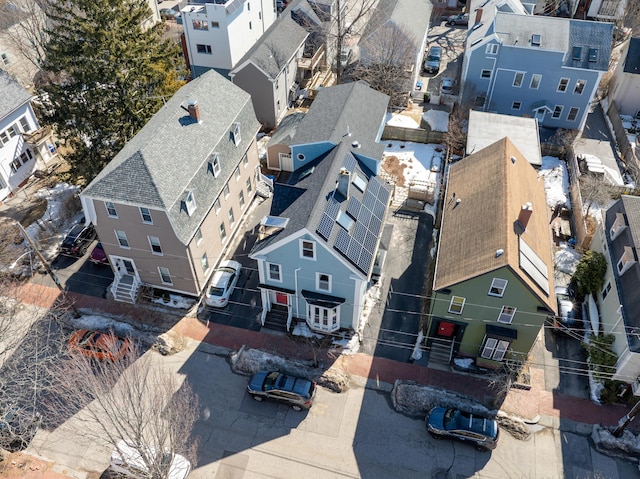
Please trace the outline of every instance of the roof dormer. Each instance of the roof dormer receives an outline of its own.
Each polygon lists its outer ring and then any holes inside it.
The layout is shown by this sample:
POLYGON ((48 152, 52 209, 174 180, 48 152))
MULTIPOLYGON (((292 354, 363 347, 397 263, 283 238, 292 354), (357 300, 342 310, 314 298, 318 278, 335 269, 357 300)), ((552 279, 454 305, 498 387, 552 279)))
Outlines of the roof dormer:
POLYGON ((634 247, 629 246, 625 246, 624 251, 620 259, 617 264, 617 267, 619 275, 622 276, 633 264, 637 263, 637 254, 634 247))
POLYGON ((609 232, 610 238, 613 242, 619 235, 627 226, 626 216, 622 213, 616 213, 616 218, 614 222, 611 226, 609 232))

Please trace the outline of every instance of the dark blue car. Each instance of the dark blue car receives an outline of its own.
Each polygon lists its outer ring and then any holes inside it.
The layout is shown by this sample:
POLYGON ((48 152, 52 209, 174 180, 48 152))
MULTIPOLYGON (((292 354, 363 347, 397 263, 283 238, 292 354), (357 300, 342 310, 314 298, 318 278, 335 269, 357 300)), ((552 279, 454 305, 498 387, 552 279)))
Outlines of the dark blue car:
POLYGON ((427 430, 431 433, 434 438, 439 439, 446 437, 473 444, 477 449, 486 450, 491 450, 496 448, 499 435, 498 425, 496 420, 479 415, 475 415, 470 413, 452 408, 436 407, 427 414, 426 423, 427 430))
POLYGON ((261 401, 265 399, 273 399, 289 405, 295 410, 309 409, 312 405, 316 390, 315 383, 307 379, 296 377, 273 371, 261 371, 253 375, 250 379, 247 388, 248 393, 257 401, 261 401))

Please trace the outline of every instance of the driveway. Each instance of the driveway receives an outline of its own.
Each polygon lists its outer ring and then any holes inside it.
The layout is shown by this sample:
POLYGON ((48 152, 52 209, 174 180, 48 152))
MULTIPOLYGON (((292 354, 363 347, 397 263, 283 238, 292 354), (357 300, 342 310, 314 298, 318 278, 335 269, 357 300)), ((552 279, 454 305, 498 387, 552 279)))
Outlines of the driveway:
POLYGON ((425 290, 425 275, 428 259, 433 227, 433 217, 427 213, 398 210, 389 218, 389 223, 394 225, 393 235, 383 274, 383 290, 384 294, 375 314, 371 315, 364 331, 361 351, 368 354, 404 362, 409 361, 418 333, 425 290))

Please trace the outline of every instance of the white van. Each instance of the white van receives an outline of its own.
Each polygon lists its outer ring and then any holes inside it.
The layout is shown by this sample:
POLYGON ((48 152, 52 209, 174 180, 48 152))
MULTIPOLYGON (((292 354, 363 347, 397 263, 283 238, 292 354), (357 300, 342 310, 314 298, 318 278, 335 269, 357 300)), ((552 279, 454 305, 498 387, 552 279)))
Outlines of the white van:
MULTIPOLYGON (((120 439, 116 449, 112 452, 110 460, 110 466, 111 470, 122 475, 135 478, 149 475, 150 471, 143 460, 138 448, 126 441, 120 439)), ((162 452, 163 457, 159 460, 163 461, 163 465, 170 462, 167 479, 185 479, 189 475, 191 468, 190 462, 184 457, 178 454, 174 454, 171 461, 172 454, 166 452, 162 452)), ((157 453, 154 448, 147 446, 141 446, 146 447, 150 457, 156 457, 157 453)))

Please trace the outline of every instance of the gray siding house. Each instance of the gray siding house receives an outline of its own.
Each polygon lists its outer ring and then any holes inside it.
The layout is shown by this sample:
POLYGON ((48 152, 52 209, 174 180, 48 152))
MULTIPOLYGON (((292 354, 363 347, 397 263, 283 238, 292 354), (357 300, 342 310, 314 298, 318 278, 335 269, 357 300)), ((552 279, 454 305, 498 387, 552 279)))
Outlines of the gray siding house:
POLYGON ((197 297, 204 289, 211 273, 223 254, 255 194, 259 168, 256 138, 260 125, 256 119, 250 96, 214 71, 209 71, 182 87, 125 146, 80 195, 86 219, 94 224, 115 275, 112 292, 116 300, 135 302, 138 288, 143 285, 197 297))
POLYGON ((392 187, 378 177, 383 146, 378 144, 388 103, 388 97, 369 88, 365 83, 357 82, 322 89, 305 117, 300 123, 292 141, 294 158, 293 168, 281 173, 275 185, 270 214, 262 220, 258 239, 250 254, 250 258, 257 260, 263 308, 262 324, 270 311, 281 310, 287 315, 287 330, 295 317, 305 321, 313 331, 332 332, 342 329, 357 329, 364 306, 364 300, 376 261, 392 191, 392 187))
POLYGON ((582 128, 602 76, 608 70, 614 24, 529 14, 518 0, 477 0, 472 3, 472 12, 462 69, 463 101, 485 111, 517 116, 534 117, 542 127, 576 129, 582 128))
POLYGON ((296 99, 298 94, 299 63, 308 62, 307 56, 315 58, 316 66, 324 57, 324 48, 316 33, 310 34, 312 24, 318 32, 322 24, 306 0, 302 0, 287 8, 279 18, 228 74, 232 82, 240 87, 251 95, 257 118, 265 127, 274 128, 286 113, 290 103, 296 99), (315 55, 319 50, 322 55, 315 55))

